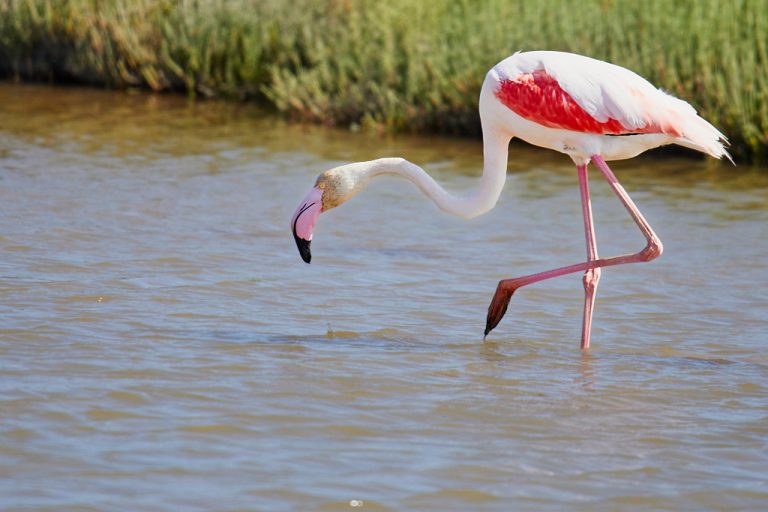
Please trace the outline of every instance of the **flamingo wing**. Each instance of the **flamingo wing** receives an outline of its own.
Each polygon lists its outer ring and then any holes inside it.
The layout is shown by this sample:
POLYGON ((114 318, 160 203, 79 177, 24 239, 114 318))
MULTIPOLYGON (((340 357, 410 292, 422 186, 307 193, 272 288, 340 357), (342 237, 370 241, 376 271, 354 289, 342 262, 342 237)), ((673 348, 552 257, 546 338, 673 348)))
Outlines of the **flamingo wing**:
POLYGON ((500 85, 495 94, 502 103, 520 116, 544 126, 587 133, 617 135, 635 133, 660 133, 680 137, 685 120, 696 116, 695 110, 688 104, 663 92, 638 75, 622 67, 578 55, 556 52, 528 52, 517 54, 499 64, 500 85))

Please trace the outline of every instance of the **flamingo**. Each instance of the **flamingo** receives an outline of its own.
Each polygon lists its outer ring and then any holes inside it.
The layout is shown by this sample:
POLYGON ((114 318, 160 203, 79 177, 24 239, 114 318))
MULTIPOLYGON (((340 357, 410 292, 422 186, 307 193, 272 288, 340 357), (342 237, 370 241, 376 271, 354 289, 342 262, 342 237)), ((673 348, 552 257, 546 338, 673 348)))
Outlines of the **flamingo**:
POLYGON ((662 255, 662 243, 609 167, 607 161, 627 159, 658 146, 676 144, 719 158, 731 158, 724 147, 728 140, 714 126, 699 116, 688 103, 664 92, 633 72, 620 66, 576 54, 551 51, 517 52, 495 65, 486 75, 480 93, 479 108, 483 138, 484 165, 479 187, 467 196, 456 196, 446 191, 420 167, 402 158, 385 158, 343 165, 323 172, 291 218, 291 228, 301 256, 307 264, 311 261, 310 242, 319 215, 347 201, 367 185, 372 178, 382 175, 398 175, 410 180, 443 211, 465 218, 472 218, 488 211, 495 205, 505 183, 509 142, 513 137, 566 154, 575 162, 579 183, 586 244, 586 261, 526 276, 500 280, 487 312, 485 336, 496 327, 504 315, 513 293, 518 289, 546 279, 582 271, 585 294, 580 349, 589 349, 595 294, 603 267, 650 261, 662 255), (637 253, 611 257, 598 257, 586 166, 591 162, 595 164, 646 239, 646 246, 637 253))

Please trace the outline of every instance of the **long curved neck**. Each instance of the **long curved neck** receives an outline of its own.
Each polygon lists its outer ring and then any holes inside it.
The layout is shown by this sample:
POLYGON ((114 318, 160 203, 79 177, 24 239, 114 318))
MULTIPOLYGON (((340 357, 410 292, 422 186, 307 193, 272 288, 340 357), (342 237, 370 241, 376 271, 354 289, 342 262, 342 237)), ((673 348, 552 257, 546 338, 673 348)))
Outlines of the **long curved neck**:
POLYGON ((442 210, 448 213, 465 218, 472 218, 491 210, 496 203, 505 184, 508 152, 509 137, 496 134, 484 133, 484 160, 483 173, 478 188, 465 196, 457 196, 445 190, 419 166, 401 158, 384 158, 367 162, 361 162, 349 165, 357 170, 358 185, 362 188, 370 178, 381 175, 398 175, 410 180, 442 210))

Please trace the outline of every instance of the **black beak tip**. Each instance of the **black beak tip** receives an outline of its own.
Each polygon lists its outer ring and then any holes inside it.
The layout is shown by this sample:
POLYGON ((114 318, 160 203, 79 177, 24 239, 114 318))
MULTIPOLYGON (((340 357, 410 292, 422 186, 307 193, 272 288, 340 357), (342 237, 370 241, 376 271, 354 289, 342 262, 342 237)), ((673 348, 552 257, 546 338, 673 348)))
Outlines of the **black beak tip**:
POLYGON ((311 262, 311 252, 310 247, 311 241, 306 240, 301 238, 297 236, 294 236, 299 252, 304 262, 308 264, 311 262))

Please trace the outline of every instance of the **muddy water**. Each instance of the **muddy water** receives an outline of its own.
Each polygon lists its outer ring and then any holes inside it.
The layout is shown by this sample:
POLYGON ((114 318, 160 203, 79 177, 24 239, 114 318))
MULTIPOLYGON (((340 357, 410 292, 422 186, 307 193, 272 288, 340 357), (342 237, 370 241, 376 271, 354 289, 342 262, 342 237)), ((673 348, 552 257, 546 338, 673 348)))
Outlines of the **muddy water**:
MULTIPOLYGON (((768 295, 768 173, 670 156, 617 164, 614 169, 665 243, 664 257, 650 264, 605 269, 598 293, 591 354, 578 351, 582 294, 580 275, 568 276, 519 291, 498 329, 483 343, 484 314, 497 280, 582 260, 584 248, 576 173, 565 157, 513 144, 506 190, 494 211, 470 222, 445 216, 406 182, 384 177, 350 203, 321 217, 316 233, 312 266, 301 262, 288 229, 289 217, 319 171, 345 161, 401 154, 421 164, 450 190, 470 189, 481 169, 481 148, 476 142, 408 137, 388 138, 288 125, 250 107, 74 89, 0 85, 0 510, 37 510, 764 510, 768 501, 768 361, 765 338, 768 295)), ((593 175, 594 208, 601 256, 639 250, 644 241, 608 188, 593 175)))

